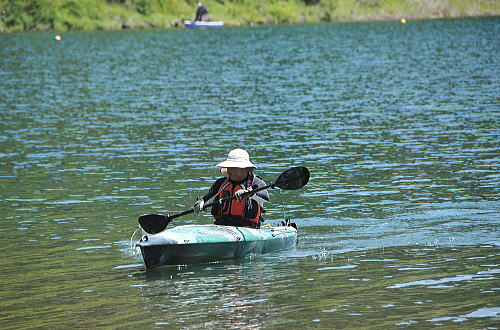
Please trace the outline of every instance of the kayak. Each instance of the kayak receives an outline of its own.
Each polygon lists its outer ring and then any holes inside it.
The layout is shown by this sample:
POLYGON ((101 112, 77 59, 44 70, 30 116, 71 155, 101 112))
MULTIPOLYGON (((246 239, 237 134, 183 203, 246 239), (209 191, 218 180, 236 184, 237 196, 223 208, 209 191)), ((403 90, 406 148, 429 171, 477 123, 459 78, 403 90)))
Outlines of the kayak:
POLYGON ((184 25, 186 28, 197 29, 217 28, 223 27, 224 26, 224 22, 218 21, 184 21, 184 25))
POLYGON ((275 227, 267 226, 260 229, 214 225, 183 225, 168 229, 156 234, 145 234, 135 245, 140 248, 146 268, 150 269, 164 265, 181 265, 210 262, 242 258, 251 254, 262 254, 294 247, 297 239, 297 230, 295 225, 288 221, 275 227))

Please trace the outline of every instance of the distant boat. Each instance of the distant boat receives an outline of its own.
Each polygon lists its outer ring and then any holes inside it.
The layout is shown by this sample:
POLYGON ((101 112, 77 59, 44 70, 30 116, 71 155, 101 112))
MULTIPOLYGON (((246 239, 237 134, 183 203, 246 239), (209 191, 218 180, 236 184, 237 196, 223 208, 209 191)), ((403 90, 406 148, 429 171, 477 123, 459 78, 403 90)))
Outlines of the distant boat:
POLYGON ((199 29, 216 28, 220 28, 224 26, 224 22, 218 21, 184 21, 184 24, 186 28, 195 29, 199 29))

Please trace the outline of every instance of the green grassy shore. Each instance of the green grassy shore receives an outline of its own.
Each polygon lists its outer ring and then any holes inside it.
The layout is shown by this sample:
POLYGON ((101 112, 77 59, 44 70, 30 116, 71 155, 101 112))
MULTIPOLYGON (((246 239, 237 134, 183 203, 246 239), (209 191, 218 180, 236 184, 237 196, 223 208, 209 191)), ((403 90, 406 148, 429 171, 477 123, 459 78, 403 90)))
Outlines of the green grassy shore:
MULTIPOLYGON (((231 26, 266 24, 286 24, 353 21, 407 19, 468 17, 479 16, 498 16, 500 12, 500 0, 206 0, 202 2, 207 6, 212 20, 220 20, 231 26)), ((127 28, 168 28, 177 26, 185 19, 193 19, 198 0, 0 0, 0 32, 94 30, 113 30, 127 28)))

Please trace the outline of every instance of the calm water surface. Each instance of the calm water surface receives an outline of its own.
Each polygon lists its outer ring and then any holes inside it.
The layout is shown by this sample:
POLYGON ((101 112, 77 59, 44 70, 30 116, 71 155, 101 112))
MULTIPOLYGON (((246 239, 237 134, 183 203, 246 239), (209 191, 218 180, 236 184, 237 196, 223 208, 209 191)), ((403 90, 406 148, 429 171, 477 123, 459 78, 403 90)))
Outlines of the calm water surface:
MULTIPOLYGON (((67 33, 59 44, 47 33, 0 35, 0 268, 0 328, 56 327, 277 328, 500 328, 499 272, 500 174, 500 18, 438 21, 412 21, 405 25, 394 22, 220 29, 213 31, 188 31, 182 30, 67 33), (299 243, 296 249, 237 261, 201 265, 166 267, 147 272, 137 251, 131 250, 131 240, 138 238, 136 217, 145 213, 175 213, 187 210, 218 176, 215 164, 225 159, 227 152, 236 147, 248 149, 260 175, 269 183, 290 166, 307 166, 313 175, 307 187, 296 191, 272 191, 267 216, 270 225, 289 216, 299 225, 299 243)), ((209 215, 179 217, 174 224, 211 223, 209 215)))

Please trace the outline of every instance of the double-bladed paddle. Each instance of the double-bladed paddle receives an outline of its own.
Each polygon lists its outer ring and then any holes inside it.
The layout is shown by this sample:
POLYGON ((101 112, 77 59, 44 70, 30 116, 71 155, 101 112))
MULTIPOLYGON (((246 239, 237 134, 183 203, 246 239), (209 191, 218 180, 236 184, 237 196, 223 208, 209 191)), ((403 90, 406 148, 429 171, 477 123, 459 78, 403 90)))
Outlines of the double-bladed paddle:
MULTIPOLYGON (((258 188, 252 190, 242 195, 242 198, 250 197, 256 192, 270 188, 274 189, 277 187, 286 190, 295 190, 304 186, 308 183, 310 175, 309 170, 305 167, 294 167, 287 170, 280 175, 274 183, 258 188)), ((164 230, 172 220, 178 217, 189 214, 194 212, 193 208, 188 210, 174 215, 167 215, 151 214, 140 216, 138 220, 141 227, 144 231, 150 234, 155 234, 164 230)), ((216 204, 221 204, 236 199, 236 196, 233 196, 221 199, 204 205, 204 209, 212 206, 216 204)))

